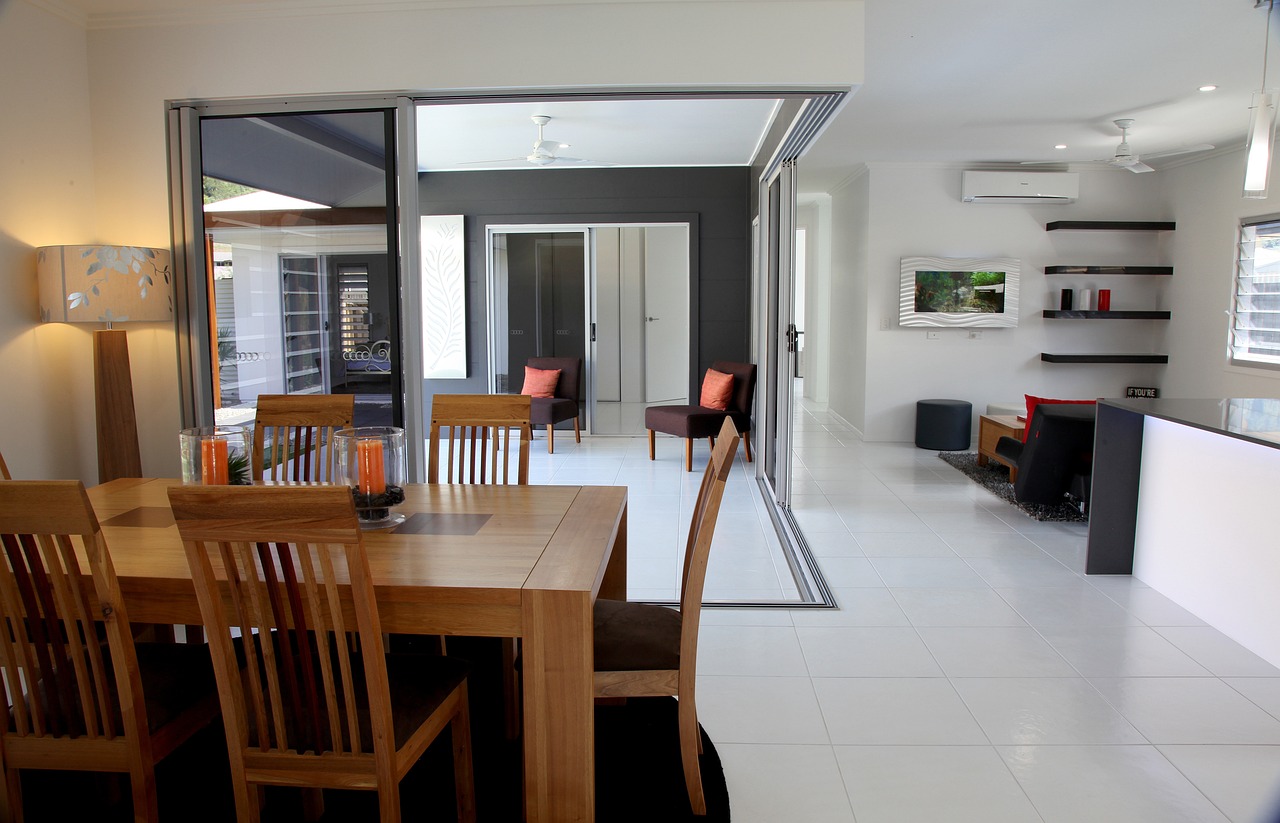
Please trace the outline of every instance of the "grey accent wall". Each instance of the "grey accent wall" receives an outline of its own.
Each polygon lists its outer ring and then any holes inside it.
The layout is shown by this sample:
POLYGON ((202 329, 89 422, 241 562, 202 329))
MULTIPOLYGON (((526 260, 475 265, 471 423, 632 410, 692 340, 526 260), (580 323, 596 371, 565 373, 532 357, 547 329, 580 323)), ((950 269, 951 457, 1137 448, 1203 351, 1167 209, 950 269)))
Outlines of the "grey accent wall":
POLYGON ((427 399, 434 392, 486 392, 488 383, 487 324, 487 282, 485 270, 485 230, 490 224, 557 223, 691 222, 691 393, 714 359, 742 361, 749 359, 750 319, 750 170, 744 167, 649 169, 536 169, 516 171, 425 173, 419 174, 419 208, 422 214, 465 214, 468 285, 468 348, 469 376, 467 380, 424 381, 427 399))

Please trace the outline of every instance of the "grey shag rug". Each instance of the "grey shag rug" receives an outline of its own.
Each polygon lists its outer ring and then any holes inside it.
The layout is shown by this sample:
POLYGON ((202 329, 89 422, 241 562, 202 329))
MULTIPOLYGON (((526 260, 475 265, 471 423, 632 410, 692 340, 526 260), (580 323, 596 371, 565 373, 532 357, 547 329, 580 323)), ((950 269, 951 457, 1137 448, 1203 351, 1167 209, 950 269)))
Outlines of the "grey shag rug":
POLYGON ((1069 503, 1051 504, 1019 503, 1014 498, 1013 484, 1009 482, 1007 467, 990 460, 986 466, 977 466, 977 454, 972 452, 939 452, 940 458, 995 495, 1037 521, 1068 522, 1087 522, 1088 518, 1069 503))

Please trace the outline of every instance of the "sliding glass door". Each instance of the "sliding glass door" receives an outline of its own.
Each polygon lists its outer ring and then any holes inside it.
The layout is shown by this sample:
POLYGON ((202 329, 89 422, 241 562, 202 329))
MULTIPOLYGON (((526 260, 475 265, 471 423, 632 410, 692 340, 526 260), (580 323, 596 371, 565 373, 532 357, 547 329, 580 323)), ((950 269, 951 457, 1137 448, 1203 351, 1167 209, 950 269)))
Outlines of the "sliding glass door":
POLYGON ((189 358, 194 371, 185 411, 190 423, 250 424, 260 394, 354 394, 356 425, 403 425, 400 278, 397 249, 394 111, 390 109, 231 114, 207 107, 190 109, 176 117, 187 159, 199 178, 183 177, 187 277, 182 280, 189 358))

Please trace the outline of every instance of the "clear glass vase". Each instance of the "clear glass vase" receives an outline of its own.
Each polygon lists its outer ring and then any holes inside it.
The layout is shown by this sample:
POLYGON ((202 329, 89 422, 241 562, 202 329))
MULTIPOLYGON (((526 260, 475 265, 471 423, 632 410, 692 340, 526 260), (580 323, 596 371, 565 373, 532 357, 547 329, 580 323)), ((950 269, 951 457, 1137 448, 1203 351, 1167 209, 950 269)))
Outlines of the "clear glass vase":
POLYGON ((251 482, 250 459, 251 438, 249 429, 237 426, 216 426, 184 429, 180 433, 180 452, 183 484, 224 485, 246 485, 251 482))
POLYGON ((405 520, 404 514, 393 513, 392 509, 405 500, 404 484, 407 472, 407 459, 404 430, 397 427, 349 427, 335 433, 334 440, 337 467, 335 482, 347 484, 352 490, 360 526, 369 529, 385 528, 397 525, 405 520))

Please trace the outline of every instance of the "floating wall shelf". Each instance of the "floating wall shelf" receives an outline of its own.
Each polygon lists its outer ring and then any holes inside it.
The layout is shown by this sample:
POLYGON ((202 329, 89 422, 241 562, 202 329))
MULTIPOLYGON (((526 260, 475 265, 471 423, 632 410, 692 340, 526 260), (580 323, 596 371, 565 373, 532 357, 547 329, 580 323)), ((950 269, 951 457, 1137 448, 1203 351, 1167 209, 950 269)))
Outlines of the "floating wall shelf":
POLYGON ((1046 266, 1044 270, 1046 275, 1060 274, 1071 275, 1173 275, 1173 266, 1100 266, 1078 265, 1057 265, 1055 266, 1046 266))
POLYGON ((1067 230, 1102 230, 1125 231, 1170 231, 1175 230, 1176 222, 1124 221, 1054 221, 1046 225, 1046 231, 1067 230))
POLYGON ((1043 310, 1043 317, 1051 319, 1103 319, 1126 320, 1167 320, 1171 318, 1171 311, 1125 310, 1091 311, 1078 310, 1043 310))
POLYGON ((1168 364, 1168 355, 1160 354, 1061 354, 1041 353, 1041 361, 1052 363, 1122 364, 1168 364))

